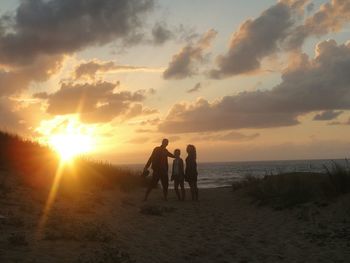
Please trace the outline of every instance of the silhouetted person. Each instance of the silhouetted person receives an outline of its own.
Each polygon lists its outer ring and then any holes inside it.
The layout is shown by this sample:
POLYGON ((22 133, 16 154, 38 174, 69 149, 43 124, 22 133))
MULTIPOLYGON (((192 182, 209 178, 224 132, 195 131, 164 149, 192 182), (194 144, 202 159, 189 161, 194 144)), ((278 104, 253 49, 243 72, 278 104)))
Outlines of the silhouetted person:
POLYGON ((185 199, 184 177, 184 165, 183 161, 180 157, 181 152, 180 151, 179 149, 176 149, 174 152, 175 159, 173 160, 172 173, 171 180, 174 180, 174 186, 175 190, 178 200, 184 201, 185 199), (180 184, 181 190, 181 196, 179 190, 179 188, 178 190, 180 184))
POLYGON ((147 200, 148 196, 154 187, 157 186, 159 180, 161 180, 162 187, 163 189, 164 199, 167 200, 168 186, 169 182, 168 173, 168 157, 176 158, 175 156, 169 152, 166 148, 168 144, 168 139, 163 139, 161 146, 155 147, 149 159, 144 168, 144 173, 151 166, 153 171, 152 178, 151 182, 146 192, 144 200, 145 201, 147 200))
POLYGON ((188 156, 186 157, 186 161, 185 178, 186 180, 189 184, 191 192, 192 200, 198 201, 198 195, 197 178, 198 176, 196 158, 196 149, 194 145, 188 145, 186 149, 188 156))

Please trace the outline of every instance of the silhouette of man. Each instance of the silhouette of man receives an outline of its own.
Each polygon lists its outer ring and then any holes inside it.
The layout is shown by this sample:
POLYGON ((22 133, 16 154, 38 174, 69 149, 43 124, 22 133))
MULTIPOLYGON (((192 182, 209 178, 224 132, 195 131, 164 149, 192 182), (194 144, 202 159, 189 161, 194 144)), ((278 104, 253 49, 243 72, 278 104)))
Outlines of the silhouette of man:
POLYGON ((175 156, 166 149, 169 143, 168 139, 163 139, 161 146, 155 147, 149 159, 144 168, 144 173, 151 166, 153 171, 152 178, 151 182, 146 192, 144 200, 145 201, 147 200, 149 195, 153 188, 157 185, 159 180, 161 180, 163 190, 164 200, 167 200, 168 188, 169 181, 168 174, 168 157, 175 158, 175 156))

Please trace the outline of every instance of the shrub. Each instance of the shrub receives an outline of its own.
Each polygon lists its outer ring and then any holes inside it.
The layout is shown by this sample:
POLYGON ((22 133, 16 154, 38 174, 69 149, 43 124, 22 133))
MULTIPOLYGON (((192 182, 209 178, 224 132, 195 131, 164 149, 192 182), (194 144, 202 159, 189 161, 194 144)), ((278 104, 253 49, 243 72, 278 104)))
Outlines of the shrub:
POLYGON ((329 169, 325 164, 324 167, 326 171, 326 172, 329 177, 330 181, 334 187, 338 194, 344 194, 350 192, 350 171, 348 162, 346 159, 346 166, 343 166, 338 163, 334 161, 332 161, 331 166, 329 169))
MULTIPOLYGON (((241 187, 246 189, 249 196, 250 196, 261 205, 270 205, 276 208, 280 209, 292 207, 296 205, 325 198, 333 195, 332 188, 326 174, 310 173, 288 173, 286 174, 282 174, 266 176, 263 178, 254 178, 250 177, 241 183, 241 187)), ((232 188, 237 189, 236 183, 232 188)))

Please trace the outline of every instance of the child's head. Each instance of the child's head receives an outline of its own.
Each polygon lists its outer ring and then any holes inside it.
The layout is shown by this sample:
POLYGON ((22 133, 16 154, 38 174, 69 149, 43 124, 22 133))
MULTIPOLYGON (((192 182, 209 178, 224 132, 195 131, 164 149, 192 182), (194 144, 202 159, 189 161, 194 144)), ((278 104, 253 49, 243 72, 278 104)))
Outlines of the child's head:
POLYGON ((174 154, 176 158, 180 157, 181 152, 180 149, 175 149, 174 152, 174 154))

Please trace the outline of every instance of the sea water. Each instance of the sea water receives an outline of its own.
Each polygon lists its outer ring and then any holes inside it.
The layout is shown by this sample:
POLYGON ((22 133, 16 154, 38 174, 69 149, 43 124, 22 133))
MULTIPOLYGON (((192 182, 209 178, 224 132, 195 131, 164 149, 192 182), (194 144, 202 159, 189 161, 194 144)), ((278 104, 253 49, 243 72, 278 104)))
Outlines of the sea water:
MULTIPOLYGON (((235 162, 221 162, 203 163, 199 162, 197 165, 198 169, 198 188, 212 188, 229 186, 236 181, 242 180, 247 176, 263 177, 263 176, 283 173, 296 172, 308 172, 325 173, 326 171, 325 166, 331 167, 333 161, 334 161, 342 165, 346 165, 346 160, 329 160, 326 159, 322 160, 294 160, 272 161, 257 161, 235 162)), ((128 167, 135 170, 142 170, 144 164, 136 164, 132 165, 125 165, 128 167)), ((171 173, 171 162, 169 162, 169 176, 171 173)))

